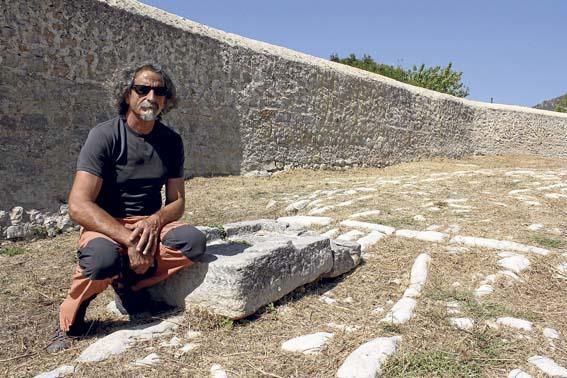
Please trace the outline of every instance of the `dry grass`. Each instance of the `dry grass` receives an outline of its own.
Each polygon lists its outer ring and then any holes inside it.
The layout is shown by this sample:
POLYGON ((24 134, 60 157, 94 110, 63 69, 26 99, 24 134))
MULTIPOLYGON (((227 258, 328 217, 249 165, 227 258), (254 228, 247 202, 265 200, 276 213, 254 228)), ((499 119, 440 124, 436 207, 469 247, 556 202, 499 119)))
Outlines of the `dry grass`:
MULTIPOLYGON (((117 377, 208 376, 211 364, 220 363, 232 377, 332 377, 344 360, 356 347, 374 337, 398 334, 402 335, 401 349, 384 368, 384 377, 502 377, 518 366, 537 376, 527 363, 527 357, 537 354, 548 356, 567 367, 566 279, 558 277, 555 266, 567 260, 562 254, 567 250, 567 200, 547 198, 542 194, 550 192, 561 193, 560 188, 538 191, 534 188, 567 181, 567 160, 513 156, 409 163, 383 169, 361 169, 346 171, 292 171, 265 178, 224 177, 193 179, 187 182, 188 200, 187 220, 194 224, 215 225, 238 221, 282 216, 287 205, 311 195, 317 190, 346 190, 359 187, 371 187, 378 191, 347 196, 339 192, 325 196, 320 207, 370 195, 350 206, 336 207, 324 214, 339 221, 357 212, 378 209, 381 215, 360 219, 419 231, 435 223, 442 230, 452 225, 461 227, 457 234, 509 240, 553 249, 548 257, 529 255, 532 267, 521 275, 523 282, 498 281, 493 294, 478 301, 471 295, 483 276, 498 271, 496 251, 472 248, 460 255, 448 255, 445 245, 392 237, 383 240, 375 246, 366 262, 353 272, 337 279, 316 282, 296 290, 252 317, 234 322, 194 310, 185 312, 185 323, 177 333, 182 339, 188 329, 202 331, 198 348, 181 357, 175 357, 173 348, 159 346, 161 340, 143 342, 122 355, 100 363, 79 365, 75 377, 117 377), (379 306, 388 310, 401 296, 407 284, 414 259, 422 251, 432 256, 429 278, 413 319, 402 326, 385 326, 371 310, 379 306), (286 339, 318 331, 334 332, 336 336, 320 356, 287 354, 279 348, 286 339), (534 331, 519 339, 519 332, 488 327, 485 322, 498 316, 522 317, 534 322, 534 331), (449 325, 446 302, 452 300, 461 302, 463 315, 476 319, 472 331, 458 331, 449 325), (152 351, 157 352, 164 362, 157 367, 140 368, 131 366, 129 362, 146 356, 152 351), (529 189, 541 206, 530 206, 507 194, 516 189, 529 189), (553 350, 540 331, 547 326, 557 329, 562 335, 553 350), (357 331, 348 334, 328 327, 330 322, 360 326, 357 331), (539 177, 504 175, 515 168, 532 169, 539 177), (337 299, 337 305, 324 304, 320 299, 321 293, 337 299), (544 223, 544 229, 532 233, 525 228, 532 223, 544 223), (455 212, 451 204, 472 206, 469 212, 455 212), (426 221, 413 220, 416 214, 425 215, 426 221), (550 173, 564 173, 558 180, 553 180, 550 173), (265 208, 271 199, 276 201, 274 208, 265 208), (432 206, 439 208, 435 213, 425 209, 432 206), (459 176, 447 174, 463 171, 459 176), (451 202, 465 198, 467 202, 451 202)), ((79 340, 71 350, 51 356, 44 352, 47 338, 54 328, 58 306, 65 294, 73 267, 77 234, 69 234, 52 239, 10 245, 0 251, 0 302, 2 310, 0 336, 0 375, 19 377, 31 376, 72 361, 94 339, 79 340)), ((91 334, 100 336, 124 326, 124 321, 106 313, 104 307, 113 297, 108 290, 97 298, 89 309, 88 318, 94 320, 91 334)))

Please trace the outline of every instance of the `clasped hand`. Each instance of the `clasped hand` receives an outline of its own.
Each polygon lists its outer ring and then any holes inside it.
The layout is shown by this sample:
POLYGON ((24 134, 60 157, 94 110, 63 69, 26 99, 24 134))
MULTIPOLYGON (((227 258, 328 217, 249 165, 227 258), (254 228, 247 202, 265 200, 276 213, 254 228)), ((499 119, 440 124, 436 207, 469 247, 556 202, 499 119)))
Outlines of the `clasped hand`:
POLYGON ((157 216, 151 216, 132 224, 126 224, 125 227, 131 231, 128 247, 128 255, 131 269, 137 274, 144 274, 150 267, 154 265, 154 256, 159 243, 158 239, 161 227, 160 221, 157 216))

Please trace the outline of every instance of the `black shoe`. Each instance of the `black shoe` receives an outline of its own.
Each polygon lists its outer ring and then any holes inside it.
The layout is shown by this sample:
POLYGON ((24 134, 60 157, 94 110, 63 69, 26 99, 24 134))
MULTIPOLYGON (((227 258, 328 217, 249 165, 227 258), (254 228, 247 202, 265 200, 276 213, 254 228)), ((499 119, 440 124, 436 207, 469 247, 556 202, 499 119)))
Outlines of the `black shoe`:
POLYGON ((146 290, 133 291, 124 287, 120 287, 120 284, 112 282, 114 283, 112 285, 115 291, 115 301, 116 307, 121 314, 136 318, 144 316, 150 316, 174 310, 176 307, 167 304, 163 302, 159 302, 152 299, 146 290))
POLYGON ((95 294, 94 296, 81 303, 81 304, 76 314, 74 323, 70 327, 69 331, 66 332, 60 329, 59 322, 54 333, 49 340, 48 345, 46 349, 48 353, 56 353, 69 348, 72 343, 72 339, 85 335, 88 331, 87 323, 85 321, 86 310, 91 301, 97 296, 95 294))
POLYGON ((72 338, 66 332, 62 331, 58 325, 53 335, 52 335, 46 348, 47 353, 56 353, 67 349, 71 346, 72 342, 72 338))

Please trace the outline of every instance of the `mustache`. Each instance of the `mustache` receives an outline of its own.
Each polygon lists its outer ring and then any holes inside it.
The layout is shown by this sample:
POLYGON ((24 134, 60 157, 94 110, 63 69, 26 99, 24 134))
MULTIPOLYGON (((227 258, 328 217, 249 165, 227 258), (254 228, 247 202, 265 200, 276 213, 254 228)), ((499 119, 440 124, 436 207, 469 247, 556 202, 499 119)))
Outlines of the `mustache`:
POLYGON ((150 107, 154 109, 157 108, 158 104, 149 100, 145 99, 141 104, 140 102, 140 107, 150 107))

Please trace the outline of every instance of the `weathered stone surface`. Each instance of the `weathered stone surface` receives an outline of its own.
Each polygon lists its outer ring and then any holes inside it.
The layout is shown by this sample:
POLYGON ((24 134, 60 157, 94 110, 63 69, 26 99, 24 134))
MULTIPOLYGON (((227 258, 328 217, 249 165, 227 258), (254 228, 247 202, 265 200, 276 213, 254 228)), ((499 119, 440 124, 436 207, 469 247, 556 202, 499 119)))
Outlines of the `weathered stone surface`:
POLYGON ((382 366, 386 361, 388 357, 395 353, 401 340, 401 336, 394 336, 392 337, 380 337, 369 341, 363 344, 348 356, 337 372, 337 378, 373 378, 379 375, 382 366))
POLYGON ((34 378, 55 378, 64 377, 73 374, 75 371, 75 367, 71 365, 63 365, 61 366, 48 372, 43 373, 35 376, 34 378))
POLYGON ((6 231, 6 237, 8 240, 13 239, 29 238, 33 235, 31 227, 32 226, 28 223, 23 223, 25 224, 20 224, 9 226, 6 231))
POLYGON ((316 225, 317 226, 324 226, 328 225, 332 222, 332 218, 328 217, 310 216, 291 216, 289 217, 281 217, 277 219, 277 221, 284 224, 288 224, 292 226, 301 227, 308 227, 316 225))
POLYGON ((127 350, 134 344, 136 340, 146 340, 158 337, 169 335, 174 331, 183 320, 182 315, 161 321, 149 324, 138 325, 131 328, 117 331, 96 341, 84 350, 76 360, 80 362, 96 362, 104 360, 113 355, 120 354, 127 350))
POLYGON ((331 249, 333 253, 333 265, 332 270, 322 276, 324 277, 333 278, 350 271, 360 264, 361 258, 361 247, 359 243, 345 240, 331 240, 330 243, 331 249))
POLYGON ((207 242, 208 243, 213 241, 217 241, 221 239, 226 236, 225 231, 219 228, 202 226, 197 226, 196 228, 205 234, 207 242))
POLYGON ((197 305, 220 315, 235 319, 239 319, 254 313, 261 307, 280 298, 300 286, 313 281, 333 268, 333 256, 329 239, 318 236, 300 236, 272 234, 266 235, 243 235, 236 236, 247 243, 229 243, 209 246, 206 254, 200 258, 188 269, 180 272, 167 281, 149 289, 153 297, 179 306, 185 302, 191 305, 197 305))
POLYGON ((284 351, 291 352, 309 354, 316 354, 321 352, 321 351, 334 335, 333 333, 323 332, 319 332, 317 333, 300 336, 286 341, 282 343, 281 347, 284 351))
POLYGON ((19 206, 15 206, 10 212, 10 220, 12 225, 18 225, 23 222, 23 217, 24 211, 23 207, 19 206))
POLYGON ((245 235, 257 232, 261 230, 268 231, 283 231, 287 229, 289 225, 284 222, 276 222, 275 220, 265 219, 259 219, 261 220, 247 221, 225 224, 223 227, 226 233, 226 237, 232 237, 240 235, 245 235))

